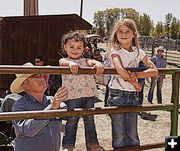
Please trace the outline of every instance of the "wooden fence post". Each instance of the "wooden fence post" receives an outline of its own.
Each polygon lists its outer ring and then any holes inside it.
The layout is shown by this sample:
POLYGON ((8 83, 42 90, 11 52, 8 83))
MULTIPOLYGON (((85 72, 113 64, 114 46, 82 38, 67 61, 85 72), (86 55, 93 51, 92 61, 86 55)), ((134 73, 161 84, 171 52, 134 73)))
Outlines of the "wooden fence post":
POLYGON ((173 136, 177 136, 178 130, 178 118, 179 102, 179 74, 175 71, 174 75, 173 73, 172 76, 172 90, 171 101, 174 105, 173 111, 172 109, 171 111, 171 128, 170 135, 173 136))

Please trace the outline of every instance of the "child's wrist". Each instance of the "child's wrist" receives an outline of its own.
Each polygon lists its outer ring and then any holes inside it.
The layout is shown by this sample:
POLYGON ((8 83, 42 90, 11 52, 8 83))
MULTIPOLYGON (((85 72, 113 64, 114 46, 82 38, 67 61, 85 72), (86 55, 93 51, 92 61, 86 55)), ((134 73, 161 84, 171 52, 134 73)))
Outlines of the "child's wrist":
POLYGON ((129 82, 131 78, 130 77, 126 77, 128 78, 124 79, 125 82, 129 82))

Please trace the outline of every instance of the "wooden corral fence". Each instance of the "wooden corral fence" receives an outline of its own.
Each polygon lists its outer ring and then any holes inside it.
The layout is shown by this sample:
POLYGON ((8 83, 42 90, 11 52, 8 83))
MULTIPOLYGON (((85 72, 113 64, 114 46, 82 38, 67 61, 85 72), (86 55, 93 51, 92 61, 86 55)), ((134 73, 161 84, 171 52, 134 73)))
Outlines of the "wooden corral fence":
POLYGON ((155 52, 155 48, 161 46, 163 46, 165 50, 165 58, 167 59, 167 63, 175 65, 180 65, 180 45, 179 43, 177 44, 174 42, 166 40, 167 41, 159 40, 156 40, 152 41, 142 41, 140 42, 141 48, 145 51, 148 56, 148 57, 152 57, 153 56, 155 52))
MULTIPOLYGON (((171 74, 172 76, 172 92, 170 104, 146 105, 135 107, 102 107, 87 109, 82 109, 66 110, 64 109, 60 110, 38 111, 12 112, 0 113, 0 121, 5 121, 25 119, 36 119, 51 118, 68 116, 84 116, 102 114, 122 113, 129 112, 133 112, 152 111, 157 110, 170 111, 171 115, 171 127, 169 135, 173 136, 177 136, 178 128, 178 111, 180 107, 179 102, 179 85, 180 71, 179 67, 174 69, 159 69, 159 74, 171 74)), ((65 67, 55 67, 57 66, 49 67, 30 67, 14 66, 0 65, 0 74, 7 74, 24 73, 29 74, 27 73, 40 74, 71 74, 69 68, 65 67)), ((165 146, 165 142, 157 142, 155 143, 142 145, 139 147, 129 147, 123 148, 123 151, 134 151, 151 149, 156 148, 161 148, 165 146)), ((85 67, 87 68, 80 68, 78 74, 95 74, 96 71, 90 67, 85 67)), ((105 68, 104 74, 117 74, 114 68, 105 68)), ((139 72, 143 69, 133 68, 127 68, 127 70, 139 72)), ((112 150, 114 149, 110 150, 108 151, 114 151, 112 150)))
MULTIPOLYGON (((167 63, 169 64, 178 65, 176 66, 180 65, 180 52, 176 51, 170 51, 166 53, 165 51, 165 58, 167 59, 167 63)), ((152 50, 147 50, 145 51, 147 55, 149 58, 153 56, 152 50)))

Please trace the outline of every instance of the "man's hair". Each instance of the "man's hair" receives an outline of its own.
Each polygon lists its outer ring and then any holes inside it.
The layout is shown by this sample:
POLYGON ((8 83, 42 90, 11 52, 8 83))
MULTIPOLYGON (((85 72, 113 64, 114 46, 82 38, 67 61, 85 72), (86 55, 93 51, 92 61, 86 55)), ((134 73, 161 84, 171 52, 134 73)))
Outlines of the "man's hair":
POLYGON ((41 55, 38 56, 34 59, 39 59, 40 61, 44 61, 45 63, 45 60, 43 56, 41 55))

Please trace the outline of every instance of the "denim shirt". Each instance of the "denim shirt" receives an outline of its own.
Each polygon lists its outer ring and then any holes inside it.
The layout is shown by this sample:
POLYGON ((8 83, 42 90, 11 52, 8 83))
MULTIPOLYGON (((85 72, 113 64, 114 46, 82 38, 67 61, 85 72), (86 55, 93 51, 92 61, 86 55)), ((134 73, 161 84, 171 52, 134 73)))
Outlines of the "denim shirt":
POLYGON ((155 65, 157 68, 166 68, 166 63, 167 65, 166 60, 163 56, 156 55, 154 56, 153 56, 151 60, 155 65))
MULTIPOLYGON (((40 151, 38 150, 47 151, 59 151, 60 147, 60 143, 61 139, 60 134, 61 120, 57 119, 51 119, 31 119, 19 120, 13 121, 16 136, 15 141, 15 151, 40 151)), ((13 106, 13 112, 26 111, 46 110, 50 109, 50 104, 51 106, 49 99, 48 101, 45 95, 42 102, 38 102, 34 97, 28 94, 25 94, 22 98, 17 101, 13 106)))

